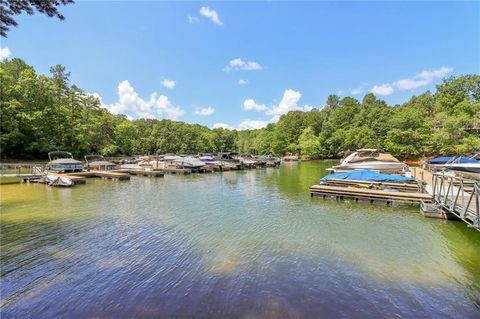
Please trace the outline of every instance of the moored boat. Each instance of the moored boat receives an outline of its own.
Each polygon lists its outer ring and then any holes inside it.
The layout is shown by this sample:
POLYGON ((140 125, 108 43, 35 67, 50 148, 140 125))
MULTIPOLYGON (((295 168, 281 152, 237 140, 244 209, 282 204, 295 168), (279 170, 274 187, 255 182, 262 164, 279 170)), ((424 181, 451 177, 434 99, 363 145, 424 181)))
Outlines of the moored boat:
POLYGON ((176 165, 178 167, 184 168, 197 169, 202 167, 206 165, 205 162, 199 160, 199 159, 192 157, 189 156, 185 157, 181 157, 173 160, 172 163, 176 165))
POLYGON ((396 173, 405 172, 408 167, 390 154, 388 153, 381 152, 377 149, 360 149, 345 157, 341 162, 340 165, 333 166, 332 168, 328 169, 336 173, 339 172, 346 172, 361 169, 366 169, 381 172, 387 172, 396 173))
POLYGON ((480 153, 478 153, 471 157, 465 157, 461 156, 454 159, 448 163, 444 165, 445 168, 456 172, 462 172, 472 174, 480 174, 480 160, 477 158, 480 158, 480 153))
POLYGON ((60 172, 79 172, 83 170, 83 165, 81 161, 75 160, 70 152, 62 151, 53 151, 48 153, 49 161, 46 167, 47 171, 60 172))
POLYGON ((287 153, 283 158, 284 162, 295 162, 299 161, 299 157, 296 155, 291 154, 293 153, 287 153))
POLYGON ((93 170, 102 171, 112 170, 116 169, 118 165, 114 163, 107 161, 104 157, 104 156, 97 154, 93 155, 87 155, 84 157, 86 162, 85 168, 89 170, 93 170))

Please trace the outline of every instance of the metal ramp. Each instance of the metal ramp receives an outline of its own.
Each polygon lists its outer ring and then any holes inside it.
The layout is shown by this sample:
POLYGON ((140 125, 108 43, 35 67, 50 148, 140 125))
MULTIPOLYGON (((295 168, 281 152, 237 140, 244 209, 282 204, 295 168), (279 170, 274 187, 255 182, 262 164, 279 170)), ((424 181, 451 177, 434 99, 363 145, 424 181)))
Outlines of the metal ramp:
POLYGON ((452 176, 441 173, 433 173, 432 203, 436 208, 443 211, 443 212, 452 214, 465 222, 470 226, 480 231, 480 181, 458 176, 452 176))

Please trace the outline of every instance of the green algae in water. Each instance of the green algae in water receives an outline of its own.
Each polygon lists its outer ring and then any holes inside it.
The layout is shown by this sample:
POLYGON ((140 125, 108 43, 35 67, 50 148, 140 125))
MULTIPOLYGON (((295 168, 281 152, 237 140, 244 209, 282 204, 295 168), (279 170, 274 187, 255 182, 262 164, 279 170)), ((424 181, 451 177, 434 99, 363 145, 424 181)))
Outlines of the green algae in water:
POLYGON ((279 169, 263 169, 217 174, 173 176, 157 179, 133 177, 128 183, 91 179, 86 184, 64 189, 31 184, 1 186, 2 312, 12 317, 24 317, 28 314, 44 318, 77 317, 279 317, 291 315, 298 317, 390 317, 396 315, 406 317, 475 317, 479 312, 480 272, 480 233, 459 222, 448 222, 421 217, 417 207, 390 207, 309 198, 308 187, 317 182, 331 163, 315 162, 288 163, 279 169))

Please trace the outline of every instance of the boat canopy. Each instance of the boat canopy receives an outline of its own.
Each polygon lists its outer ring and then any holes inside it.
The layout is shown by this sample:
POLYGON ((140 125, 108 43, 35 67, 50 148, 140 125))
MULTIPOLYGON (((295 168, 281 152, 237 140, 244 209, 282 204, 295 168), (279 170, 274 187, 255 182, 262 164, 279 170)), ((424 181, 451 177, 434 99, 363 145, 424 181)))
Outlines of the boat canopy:
POLYGON ((360 181, 381 182, 414 182, 415 180, 414 178, 391 174, 384 174, 380 173, 370 170, 354 170, 350 172, 340 173, 336 173, 330 174, 322 178, 321 181, 327 181, 331 179, 340 179, 360 181))
POLYGON ((445 164, 455 158, 453 157, 436 157, 438 158, 434 158, 427 161, 428 164, 445 164))
POLYGON ((452 163, 479 163, 480 161, 474 158, 461 156, 452 161, 452 163))
POLYGON ((476 163, 480 162, 474 157, 470 157, 461 156, 457 157, 438 157, 427 161, 428 164, 440 164, 459 163, 476 163))
POLYGON ((353 163, 371 161, 376 161, 395 162, 399 162, 399 160, 395 158, 395 157, 388 153, 384 153, 377 151, 379 150, 371 149, 373 150, 367 149, 363 149, 357 151, 350 156, 347 157, 348 163, 353 163))

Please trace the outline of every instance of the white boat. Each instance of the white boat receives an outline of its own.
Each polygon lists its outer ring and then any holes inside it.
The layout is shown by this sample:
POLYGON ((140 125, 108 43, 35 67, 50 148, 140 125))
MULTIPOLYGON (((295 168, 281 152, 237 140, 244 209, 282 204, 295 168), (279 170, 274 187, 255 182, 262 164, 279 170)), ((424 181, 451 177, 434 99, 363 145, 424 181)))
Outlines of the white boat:
POLYGON ((193 157, 181 157, 176 159, 175 159, 171 162, 174 163, 174 164, 183 168, 199 168, 205 166, 205 162, 201 161, 200 160, 193 157))
POLYGON ((359 149, 346 157, 342 160, 340 165, 333 166, 332 168, 328 169, 334 172, 347 172, 359 169, 367 169, 382 172, 403 172, 407 170, 407 166, 388 153, 383 153, 376 149, 359 149))
POLYGON ((45 183, 49 185, 50 186, 59 186, 70 187, 74 185, 73 181, 69 178, 65 176, 51 175, 53 174, 45 174, 40 180, 41 183, 45 183))

